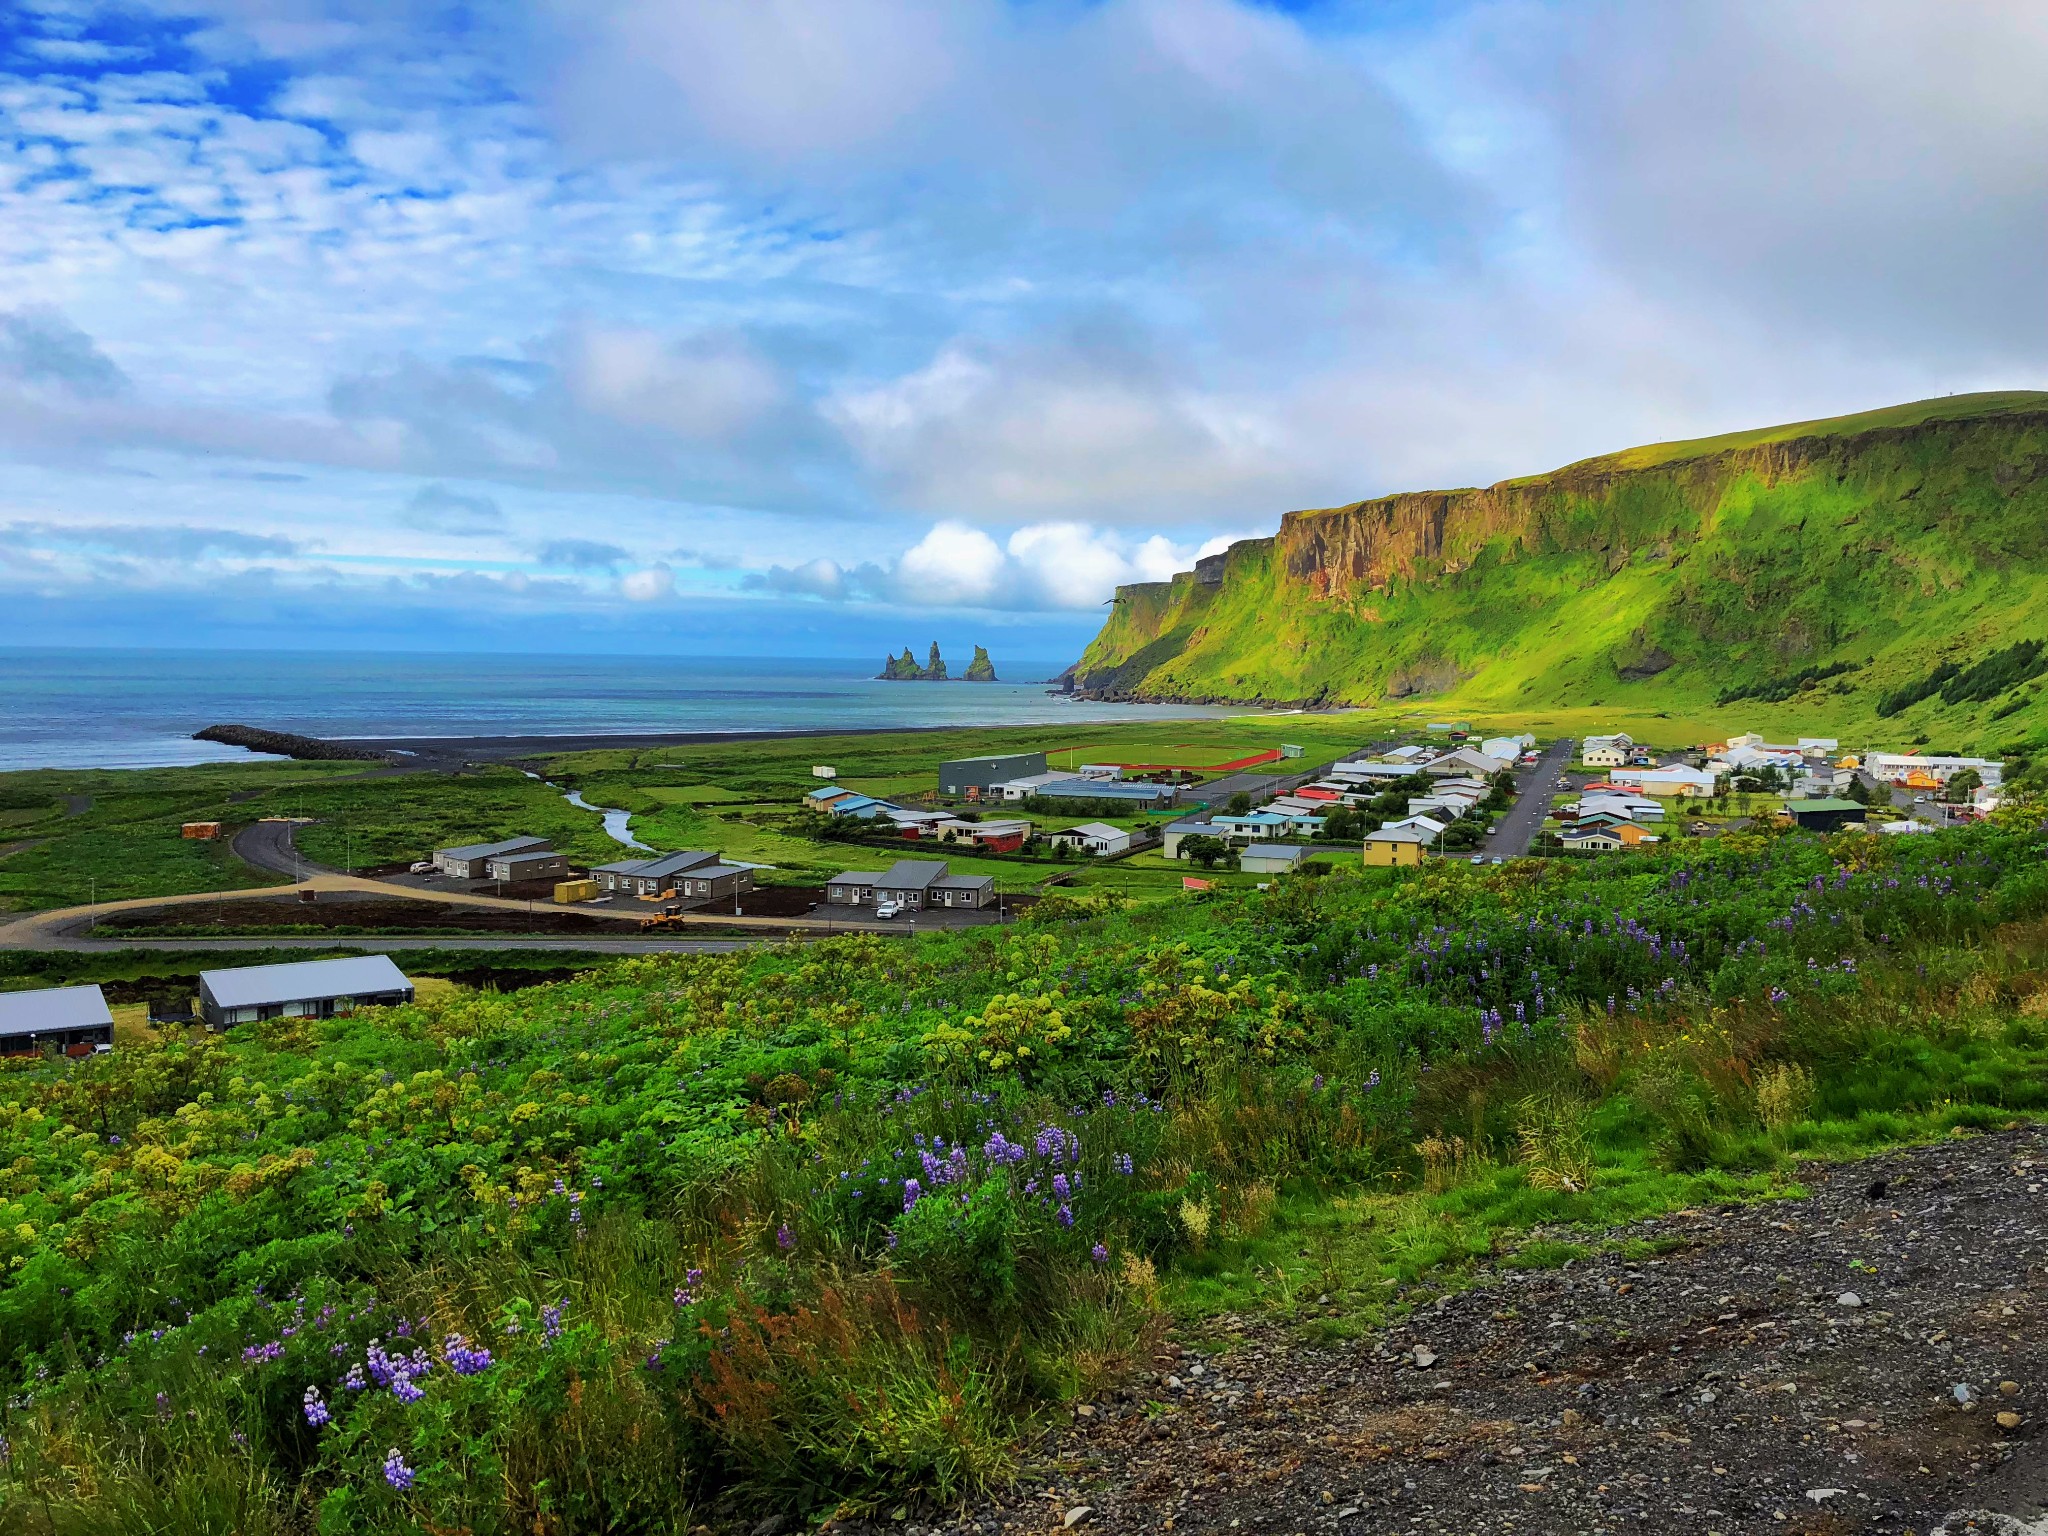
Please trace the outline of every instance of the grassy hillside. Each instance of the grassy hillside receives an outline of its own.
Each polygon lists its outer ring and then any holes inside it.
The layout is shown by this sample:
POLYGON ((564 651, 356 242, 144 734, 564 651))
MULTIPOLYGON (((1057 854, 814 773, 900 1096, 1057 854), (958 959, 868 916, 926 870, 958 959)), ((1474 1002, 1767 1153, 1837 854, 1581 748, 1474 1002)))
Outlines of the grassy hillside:
POLYGON ((1286 516, 1275 538, 1249 541, 1175 581, 1122 589, 1110 619, 1075 669, 1081 687, 1153 697, 1417 704, 1485 716, 1584 710, 1701 721, 1814 723, 1862 739, 1976 744, 2035 737, 2048 725, 2040 700, 2048 659, 2022 654, 1962 683, 1938 675, 2020 642, 2048 639, 2048 393, 1959 396, 1843 418, 1627 451, 1483 489, 1409 494, 1286 516))

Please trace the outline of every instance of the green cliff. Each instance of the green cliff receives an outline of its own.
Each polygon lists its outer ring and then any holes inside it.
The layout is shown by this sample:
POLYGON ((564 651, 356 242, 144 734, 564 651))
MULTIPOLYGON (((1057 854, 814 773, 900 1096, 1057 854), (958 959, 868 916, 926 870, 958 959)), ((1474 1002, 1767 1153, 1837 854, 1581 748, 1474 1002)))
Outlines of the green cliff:
POLYGON ((963 674, 963 680, 973 682, 993 682, 998 681, 992 662, 985 647, 976 645, 972 660, 963 674))
POLYGON ((1119 588, 1109 620, 1071 672, 1075 688, 1104 696, 1367 704, 1412 697, 1476 710, 1597 706, 1687 710, 1806 697, 1831 724, 1889 721, 1887 735, 2017 734, 2044 723, 2035 653, 2004 661, 1970 685, 1931 677, 1944 666, 1961 671, 2006 647, 2048 637, 2048 392, 1958 396, 1854 416, 1622 452, 1485 488, 1400 494, 1331 509, 1287 513, 1274 537, 1241 542, 1169 581, 1119 588))

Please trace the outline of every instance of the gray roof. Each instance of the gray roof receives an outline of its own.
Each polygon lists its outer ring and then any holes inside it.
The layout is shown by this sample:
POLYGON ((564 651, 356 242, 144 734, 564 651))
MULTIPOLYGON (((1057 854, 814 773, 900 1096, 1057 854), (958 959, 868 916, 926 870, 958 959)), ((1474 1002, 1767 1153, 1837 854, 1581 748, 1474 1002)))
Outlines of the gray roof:
POLYGON ((1170 833, 1174 832, 1187 833, 1211 832, 1215 829, 1210 821, 1198 819, 1177 820, 1167 825, 1164 830, 1170 833))
POLYGON ((1038 793, 1043 796, 1058 798, 1129 799, 1167 799, 1176 793, 1174 787, 1133 781, 1093 780, 1075 777, 1039 786, 1038 793))
POLYGON ((949 874, 947 862, 935 860, 899 860, 876 883, 892 889, 925 889, 949 874))
POLYGON ((1375 841, 1386 842, 1424 844, 1430 840, 1418 830, 1409 826, 1387 826, 1366 834, 1363 841, 1370 843, 1375 841))
POLYGON ((201 972, 202 987, 221 1008, 240 1008, 335 997, 357 997, 404 990, 412 985, 387 954, 206 971, 201 972))
POLYGON ((695 869, 701 865, 718 863, 720 857, 717 853, 705 851, 680 851, 645 859, 621 861, 600 866, 593 873, 607 873, 645 878, 659 878, 695 869))
POLYGON ((995 877, 987 875, 978 876, 950 874, 934 882, 934 888, 939 889, 969 890, 986 888, 994 885, 995 877))
POLYGON ((846 871, 830 877, 827 884, 866 884, 871 885, 883 882, 885 877, 881 872, 863 871, 846 871))
POLYGON ((1276 859, 1300 863, 1312 850, 1304 845, 1251 844, 1241 851, 1241 859, 1248 858, 1276 859))
POLYGON ((80 985, 71 987, 0 993, 0 1036, 111 1026, 112 1018, 100 987, 96 985, 80 985))
POLYGON ((550 840, 544 837, 519 837, 493 843, 463 846, 438 850, 438 856, 442 857, 471 861, 518 852, 548 848, 550 840))

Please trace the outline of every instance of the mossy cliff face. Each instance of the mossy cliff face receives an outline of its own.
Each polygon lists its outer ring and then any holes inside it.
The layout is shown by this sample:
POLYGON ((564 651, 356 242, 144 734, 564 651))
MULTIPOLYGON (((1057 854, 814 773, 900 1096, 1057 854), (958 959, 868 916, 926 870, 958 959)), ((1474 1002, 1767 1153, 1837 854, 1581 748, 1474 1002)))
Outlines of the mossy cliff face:
MULTIPOLYGON (((1832 721, 1868 719, 1875 697, 1942 661, 2048 632, 2048 394, 1959 397, 1832 421, 1628 451, 1488 488, 1412 493, 1284 516, 1275 537, 1242 542, 1170 582, 1120 588, 1111 617, 1073 671, 1076 688, 1139 697, 1364 703, 1413 695, 1483 707, 1700 704, 1829 665, 1843 668, 1817 685, 1817 712, 1832 721)), ((2039 718, 2034 693, 2024 691, 1926 720, 1936 730, 1981 727, 1997 709, 2023 728, 2039 718)))

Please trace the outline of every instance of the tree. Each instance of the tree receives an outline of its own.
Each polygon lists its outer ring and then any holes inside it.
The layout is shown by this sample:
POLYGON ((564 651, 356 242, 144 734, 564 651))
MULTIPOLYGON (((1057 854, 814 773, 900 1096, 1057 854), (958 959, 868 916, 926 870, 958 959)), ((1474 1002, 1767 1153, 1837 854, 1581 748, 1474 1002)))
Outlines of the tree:
POLYGON ((1504 796, 1511 796, 1516 793, 1517 786, 1512 771, 1504 768, 1494 774, 1491 781, 1494 790, 1504 796))
POLYGON ((1967 803, 1982 784, 1981 774, 1975 768, 1966 768, 1951 777, 1944 788, 1942 798, 1949 803, 1967 803))
POLYGON ((1249 793, 1244 791, 1237 791, 1230 796, 1227 805, 1228 814, 1241 815, 1249 813, 1252 809, 1252 799, 1249 793))
POLYGON ((1349 806, 1339 805, 1332 808, 1325 816, 1319 838, 1328 841, 1348 841, 1358 839, 1363 833, 1360 814, 1349 806))
POLYGON ((1229 848, 1222 838, 1207 834, 1193 834, 1182 838, 1179 845, 1179 852, 1185 858, 1205 869, 1213 868, 1224 860, 1229 848))

